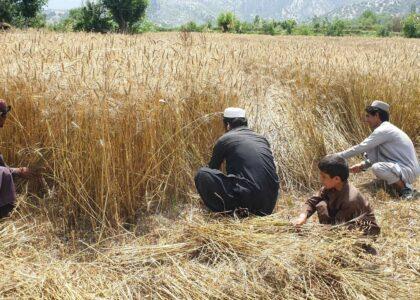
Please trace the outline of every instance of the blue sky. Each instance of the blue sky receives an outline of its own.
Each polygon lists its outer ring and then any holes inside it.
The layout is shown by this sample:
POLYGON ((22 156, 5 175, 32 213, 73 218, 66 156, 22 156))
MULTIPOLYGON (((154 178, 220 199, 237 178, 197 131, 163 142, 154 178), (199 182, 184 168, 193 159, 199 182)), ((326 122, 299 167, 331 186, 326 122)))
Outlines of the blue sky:
POLYGON ((47 6, 47 8, 52 9, 68 9, 77 7, 81 6, 82 0, 49 0, 47 6))

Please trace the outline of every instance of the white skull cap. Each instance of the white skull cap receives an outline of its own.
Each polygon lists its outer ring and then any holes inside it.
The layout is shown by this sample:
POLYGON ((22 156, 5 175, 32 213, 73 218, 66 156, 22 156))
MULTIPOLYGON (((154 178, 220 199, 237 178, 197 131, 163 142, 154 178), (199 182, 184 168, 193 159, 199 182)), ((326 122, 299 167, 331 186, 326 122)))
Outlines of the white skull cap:
POLYGON ((245 118, 246 114, 244 109, 235 107, 230 107, 226 109, 225 108, 224 115, 222 115, 226 118, 245 118))
POLYGON ((389 112, 390 105, 382 101, 376 100, 370 105, 373 107, 378 108, 386 112, 389 112))

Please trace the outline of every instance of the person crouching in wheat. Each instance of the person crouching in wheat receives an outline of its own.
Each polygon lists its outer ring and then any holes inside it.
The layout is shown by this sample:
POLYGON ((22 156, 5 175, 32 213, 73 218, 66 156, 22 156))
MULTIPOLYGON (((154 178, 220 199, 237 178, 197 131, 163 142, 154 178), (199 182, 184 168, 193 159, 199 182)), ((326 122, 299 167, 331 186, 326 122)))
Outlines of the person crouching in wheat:
POLYGON ((223 136, 219 138, 213 150, 213 154, 209 165, 199 170, 195 178, 196 188, 204 203, 211 211, 221 213, 231 213, 238 217, 246 217, 249 213, 260 216, 272 214, 277 200, 279 187, 279 179, 276 172, 276 168, 269 142, 262 136, 249 129, 244 109, 239 108, 228 108, 224 111, 223 120, 226 132, 223 136), (220 171, 221 165, 226 160, 226 175, 220 171))
MULTIPOLYGON (((8 167, 5 163, 2 155, 0 155, 0 219, 9 216, 15 207, 16 199, 15 185, 12 177, 17 176, 25 178, 29 178, 31 176, 31 172, 27 167, 14 168, 8 167)), ((8 106, 4 100, 0 99, 0 128, 3 128, 8 114, 11 109, 11 106, 8 106)))
POLYGON ((357 145, 337 154, 346 159, 365 153, 366 160, 351 167, 349 172, 358 173, 372 167, 373 172, 378 179, 386 181, 387 185, 392 185, 398 192, 401 198, 405 200, 416 200, 416 194, 412 185, 420 174, 420 168, 415 148, 413 143, 407 134, 397 127, 389 122, 389 113, 390 105, 382 101, 376 100, 365 109, 366 114, 365 119, 372 131, 371 135, 358 145, 357 145))

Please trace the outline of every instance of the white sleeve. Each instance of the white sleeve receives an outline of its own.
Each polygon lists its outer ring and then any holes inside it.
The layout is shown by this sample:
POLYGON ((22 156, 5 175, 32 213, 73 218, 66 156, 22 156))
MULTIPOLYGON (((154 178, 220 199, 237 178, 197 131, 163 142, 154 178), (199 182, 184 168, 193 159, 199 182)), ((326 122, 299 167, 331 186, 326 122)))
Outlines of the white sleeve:
POLYGON ((352 147, 342 152, 339 152, 338 155, 339 155, 346 159, 361 154, 365 152, 369 152, 371 150, 387 141, 390 137, 390 135, 386 132, 383 130, 379 130, 379 128, 375 130, 374 130, 371 135, 358 145, 352 147))

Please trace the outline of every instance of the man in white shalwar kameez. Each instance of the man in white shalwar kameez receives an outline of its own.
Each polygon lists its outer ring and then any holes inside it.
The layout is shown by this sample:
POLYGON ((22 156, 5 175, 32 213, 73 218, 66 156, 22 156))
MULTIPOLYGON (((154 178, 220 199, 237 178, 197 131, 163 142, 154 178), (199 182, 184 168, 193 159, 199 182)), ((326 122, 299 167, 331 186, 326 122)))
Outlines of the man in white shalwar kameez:
POLYGON ((372 170, 376 177, 395 187, 403 199, 410 200, 414 198, 414 191, 412 185, 416 180, 420 173, 420 168, 414 144, 405 132, 389 122, 389 104, 381 101, 375 101, 365 109, 366 113, 365 120, 373 131, 370 136, 358 145, 352 147, 345 151, 337 153, 345 159, 364 153, 366 158, 364 162, 355 165, 350 168, 351 173, 358 173, 372 167, 372 170))

